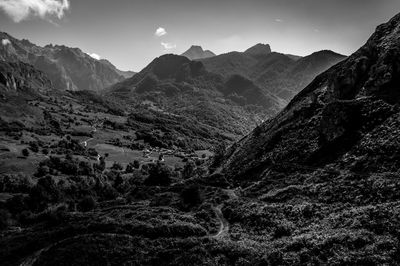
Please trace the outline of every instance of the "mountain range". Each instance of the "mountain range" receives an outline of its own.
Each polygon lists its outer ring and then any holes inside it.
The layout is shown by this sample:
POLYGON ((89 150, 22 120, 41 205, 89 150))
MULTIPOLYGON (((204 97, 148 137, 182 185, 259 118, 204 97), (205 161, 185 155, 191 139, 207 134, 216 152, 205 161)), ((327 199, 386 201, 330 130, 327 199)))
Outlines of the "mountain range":
POLYGON ((30 64, 45 73, 52 82, 56 90, 85 90, 100 91, 134 74, 133 72, 125 72, 118 69, 106 60, 99 60, 95 59, 83 52, 78 48, 72 48, 61 45, 49 45, 42 47, 36 45, 27 40, 19 40, 6 33, 0 32, 0 39, 2 43, 0 47, 0 60, 11 62, 22 62, 30 64))
POLYGON ((237 74, 252 80, 256 85, 263 89, 265 93, 274 95, 279 98, 284 106, 289 101, 306 85, 311 82, 314 77, 347 57, 330 51, 320 51, 304 57, 300 58, 271 51, 270 45, 257 44, 244 52, 232 52, 201 60, 209 71, 228 77, 232 75, 237 74))

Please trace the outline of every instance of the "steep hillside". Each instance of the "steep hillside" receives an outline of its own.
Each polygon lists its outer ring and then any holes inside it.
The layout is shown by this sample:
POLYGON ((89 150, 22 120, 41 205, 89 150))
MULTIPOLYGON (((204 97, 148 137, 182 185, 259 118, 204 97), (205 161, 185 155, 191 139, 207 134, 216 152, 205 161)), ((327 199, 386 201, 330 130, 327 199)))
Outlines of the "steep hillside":
POLYGON ((186 51, 181 55, 184 56, 191 60, 201 59, 208 58, 216 56, 214 53, 208 50, 202 50, 204 49, 200 46, 193 45, 186 51))
POLYGON ((52 82, 55 88, 59 90, 88 90, 99 91, 126 78, 131 73, 126 73, 119 70, 109 62, 105 60, 97 60, 91 57, 79 49, 56 45, 57 46, 49 45, 42 47, 38 46, 26 40, 19 40, 6 33, 0 33, 0 39, 3 43, 0 47, 0 59, 9 62, 16 62, 21 61, 32 65, 46 74, 52 82))
POLYGON ((391 137, 397 130, 397 104, 399 99, 398 56, 399 17, 395 17, 390 22, 379 27, 376 32, 364 46, 346 60, 340 63, 319 76, 297 96, 292 101, 279 115, 262 125, 231 149, 231 153, 225 163, 224 169, 239 181, 242 177, 251 178, 259 178, 267 169, 275 164, 290 163, 314 166, 322 166, 332 163, 349 170, 355 168, 380 171, 397 169, 395 142, 391 137), (391 153, 386 155, 382 152, 390 147, 391 153), (374 165, 375 160, 379 160, 379 164, 374 165), (389 136, 385 130, 390 130, 389 136))

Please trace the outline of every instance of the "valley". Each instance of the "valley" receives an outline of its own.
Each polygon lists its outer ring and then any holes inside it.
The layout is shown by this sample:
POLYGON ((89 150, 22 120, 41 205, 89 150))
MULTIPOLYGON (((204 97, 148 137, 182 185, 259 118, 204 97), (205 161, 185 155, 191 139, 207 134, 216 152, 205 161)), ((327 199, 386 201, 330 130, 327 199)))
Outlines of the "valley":
MULTIPOLYGON (((0 265, 361 265, 400 265, 400 138, 400 60, 400 14, 379 26, 363 46, 347 57, 328 50, 318 51, 307 56, 298 56, 272 51, 269 44, 257 44, 241 52, 230 52, 218 55, 195 44, 181 55, 167 53, 155 58, 139 72, 122 71, 106 60, 63 45, 38 46, 27 40, 20 40, 2 32, 0 52, 0 265)), ((166 42, 171 33, 160 26, 152 37, 161 41, 165 50, 175 49, 173 43, 166 42)), ((281 25, 285 20, 275 19, 281 25)))

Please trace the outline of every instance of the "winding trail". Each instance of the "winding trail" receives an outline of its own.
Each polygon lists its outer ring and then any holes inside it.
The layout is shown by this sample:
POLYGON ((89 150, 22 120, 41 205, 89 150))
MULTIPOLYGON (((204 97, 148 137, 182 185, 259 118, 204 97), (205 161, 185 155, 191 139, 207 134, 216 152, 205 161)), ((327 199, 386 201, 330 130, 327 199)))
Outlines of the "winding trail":
POLYGON ((218 231, 215 235, 211 236, 214 238, 220 239, 225 237, 228 236, 229 230, 229 222, 225 219, 221 210, 223 205, 221 204, 213 208, 214 212, 216 213, 217 217, 220 222, 220 227, 218 231))
MULTIPOLYGON (((219 205, 214 207, 213 208, 213 209, 220 223, 220 227, 218 231, 215 235, 212 235, 213 238, 220 239, 227 237, 229 238, 229 231, 230 225, 229 223, 224 216, 222 212, 223 203, 219 205)), ((226 193, 229 197, 232 200, 237 199, 238 195, 236 194, 235 190, 231 189, 223 189, 222 191, 226 193)))

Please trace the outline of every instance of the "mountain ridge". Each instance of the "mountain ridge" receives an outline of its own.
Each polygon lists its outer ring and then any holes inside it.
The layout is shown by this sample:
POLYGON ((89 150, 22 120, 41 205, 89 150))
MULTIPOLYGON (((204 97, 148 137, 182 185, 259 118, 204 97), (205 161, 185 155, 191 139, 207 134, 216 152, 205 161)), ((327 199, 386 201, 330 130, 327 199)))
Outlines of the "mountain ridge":
POLYGON ((2 41, 0 48, 0 59, 9 62, 16 62, 20 61, 31 64, 43 72, 47 74, 56 89, 61 90, 88 90, 99 91, 121 80, 130 75, 130 72, 123 72, 119 70, 113 65, 109 61, 105 62, 100 60, 96 60, 78 48, 71 48, 64 45, 47 45, 43 47, 38 46, 25 39, 19 40, 4 32, 0 32, 0 38, 2 41))

